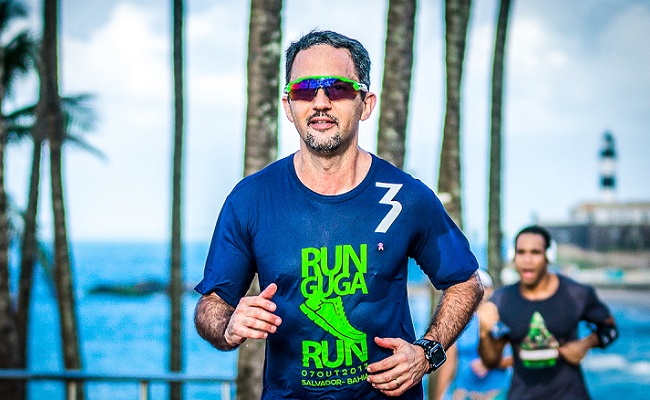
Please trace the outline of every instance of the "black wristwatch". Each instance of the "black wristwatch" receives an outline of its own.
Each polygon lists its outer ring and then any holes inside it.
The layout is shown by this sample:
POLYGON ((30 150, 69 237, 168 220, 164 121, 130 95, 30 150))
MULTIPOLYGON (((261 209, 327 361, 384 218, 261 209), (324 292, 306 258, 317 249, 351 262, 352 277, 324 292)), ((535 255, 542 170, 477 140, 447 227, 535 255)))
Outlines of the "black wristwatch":
POLYGON ((426 373, 428 374, 434 371, 440 367, 446 360, 446 355, 442 346, 439 342, 433 341, 423 338, 415 341, 413 344, 422 347, 424 350, 425 356, 428 361, 430 365, 429 369, 426 373))

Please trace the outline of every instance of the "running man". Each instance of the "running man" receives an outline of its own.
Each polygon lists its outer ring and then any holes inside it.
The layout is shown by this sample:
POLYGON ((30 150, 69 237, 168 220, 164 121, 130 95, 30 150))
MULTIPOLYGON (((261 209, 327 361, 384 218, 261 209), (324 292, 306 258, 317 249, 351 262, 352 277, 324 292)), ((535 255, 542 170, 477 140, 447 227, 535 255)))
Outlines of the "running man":
POLYGON ((453 343, 471 317, 484 291, 476 275, 477 262, 464 235, 453 222, 434 193, 421 182, 358 146, 359 123, 370 117, 378 97, 369 91, 370 62, 367 50, 357 41, 331 31, 313 31, 291 44, 286 53, 286 85, 283 100, 284 112, 301 136, 299 151, 242 180, 226 198, 213 235, 203 277, 196 289, 202 296, 196 307, 195 320, 198 333, 220 350, 233 350, 249 339, 266 339, 263 399, 379 399, 389 397, 423 399, 422 378, 445 362, 444 350, 453 343), (443 295, 429 328, 417 342, 407 300, 408 258, 413 258, 443 295), (244 296, 257 272, 262 290, 259 296, 244 296))
POLYGON ((595 347, 606 348, 619 336, 613 317, 607 306, 600 300, 592 287, 578 283, 565 276, 550 272, 547 253, 551 245, 551 237, 547 230, 538 226, 530 226, 521 230, 515 238, 514 265, 520 277, 520 282, 498 289, 490 299, 479 306, 480 334, 479 352, 486 366, 495 367, 500 362, 504 345, 510 341, 514 358, 514 370, 508 396, 512 400, 545 399, 569 399, 574 400, 589 399, 580 364, 590 349, 595 347), (578 337, 578 325, 582 321, 588 321, 594 332, 583 338, 578 337))

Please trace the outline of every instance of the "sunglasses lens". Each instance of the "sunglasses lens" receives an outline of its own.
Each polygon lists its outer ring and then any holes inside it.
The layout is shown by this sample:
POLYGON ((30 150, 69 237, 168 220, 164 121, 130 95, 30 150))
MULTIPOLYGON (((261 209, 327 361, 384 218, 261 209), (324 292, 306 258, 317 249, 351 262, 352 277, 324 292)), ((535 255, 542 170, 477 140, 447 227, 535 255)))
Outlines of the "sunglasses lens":
POLYGON ((352 83, 343 81, 335 78, 320 78, 318 79, 310 78, 291 84, 289 87, 288 95, 291 100, 298 100, 311 101, 316 95, 319 88, 323 89, 331 101, 345 99, 353 99, 357 96, 357 91, 352 83))
POLYGON ((301 81, 291 84, 289 88, 289 96, 291 100, 298 100, 311 101, 315 96, 318 85, 313 83, 316 81, 312 79, 306 79, 301 81))
POLYGON ((315 97, 317 89, 296 88, 295 90, 292 86, 289 92, 289 99, 294 100, 311 101, 315 97))
POLYGON ((351 83, 345 82, 338 80, 333 83, 325 90, 331 100, 349 99, 353 99, 357 96, 357 92, 351 83))

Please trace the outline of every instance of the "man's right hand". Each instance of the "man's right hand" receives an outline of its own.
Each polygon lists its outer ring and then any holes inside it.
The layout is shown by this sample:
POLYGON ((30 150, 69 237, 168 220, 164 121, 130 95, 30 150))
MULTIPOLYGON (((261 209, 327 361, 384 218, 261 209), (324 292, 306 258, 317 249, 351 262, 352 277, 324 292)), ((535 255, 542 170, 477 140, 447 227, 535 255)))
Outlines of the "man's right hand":
POLYGON ((498 310, 497 306, 493 303, 488 301, 484 301, 479 306, 477 312, 479 318, 480 326, 480 333, 483 338, 489 335, 492 328, 500 319, 498 310))
POLYGON ((480 323, 480 330, 479 353, 484 365, 489 369, 496 368, 499 364, 502 358, 503 349, 507 340, 503 338, 496 340, 491 336, 491 329, 500 319, 497 306, 493 302, 485 301, 479 307, 477 311, 480 323))
POLYGON ((265 339, 270 334, 274 333, 282 322, 281 318, 274 314, 277 307, 271 300, 277 290, 277 285, 273 283, 266 287, 258 296, 248 296, 241 299, 230 319, 225 332, 224 338, 229 345, 236 347, 240 345, 247 339, 265 339))

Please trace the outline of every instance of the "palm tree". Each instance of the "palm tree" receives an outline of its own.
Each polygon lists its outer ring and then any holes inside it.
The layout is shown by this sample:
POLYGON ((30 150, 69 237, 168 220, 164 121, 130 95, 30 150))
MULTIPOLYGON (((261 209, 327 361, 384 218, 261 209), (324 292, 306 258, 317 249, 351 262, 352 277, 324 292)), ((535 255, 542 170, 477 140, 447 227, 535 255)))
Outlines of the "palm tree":
MULTIPOLYGON (((438 181, 438 192, 448 213, 458 226, 462 229, 461 155, 460 114, 460 100, 463 65, 471 4, 471 0, 446 0, 445 5, 445 33, 446 55, 446 106, 438 181)), ((434 398, 437 387, 437 374, 429 379, 428 392, 429 398, 434 398)), ((435 311, 439 298, 438 294, 431 285, 431 316, 435 311)))
POLYGON ((39 195, 40 180, 41 156, 43 143, 44 139, 41 132, 33 130, 32 135, 33 149, 27 208, 24 215, 24 222, 22 239, 21 244, 21 263, 16 317, 19 343, 19 350, 21 353, 21 368, 27 368, 27 338, 29 314, 29 307, 31 296, 33 269, 36 262, 37 252, 36 223, 39 195))
MULTIPOLYGON (((184 123, 183 50, 183 28, 184 6, 183 0, 173 0, 173 44, 174 106, 174 136, 173 159, 172 198, 171 238, 171 279, 170 292, 171 302, 170 371, 177 372, 182 371, 182 298, 183 292, 182 269, 182 189, 183 155, 184 123)), ((170 399, 178 400, 182 398, 181 383, 172 383, 170 393, 170 399)))
MULTIPOLYGON (((280 84, 279 86, 282 35, 281 24, 282 0, 252 0, 250 12, 247 70, 248 80, 244 167, 244 175, 247 176, 262 169, 277 158, 278 115, 280 84)), ((239 348, 238 373, 236 380, 237 389, 236 400, 260 399, 262 390, 264 348, 265 343, 256 339, 239 348)), ((260 294, 259 282, 256 278, 248 294, 260 294)))
MULTIPOLYGON (((10 240, 9 233, 9 224, 7 200, 4 183, 4 160, 5 140, 4 121, 0 120, 0 333, 0 368, 16 368, 19 364, 19 359, 16 327, 11 310, 11 301, 9 287, 9 244, 10 240)), ((6 395, 8 399, 19 399, 21 394, 20 391, 20 385, 16 382, 6 382, 0 382, 0 391, 6 395)), ((0 64, 0 79, 4 74, 4 68, 0 64)), ((2 89, 0 89, 0 99, 4 98, 4 94, 2 89)))
POLYGON ((399 168, 403 168, 404 163, 406 132, 413 60, 413 51, 416 5, 416 0, 390 0, 388 12, 383 81, 381 97, 381 106, 378 129, 378 155, 399 168))
MULTIPOLYGON (((65 204, 63 196, 62 149, 65 136, 64 121, 59 93, 58 72, 58 0, 43 0, 43 36, 40 52, 40 93, 37 109, 37 118, 35 128, 38 132, 48 132, 42 135, 48 138, 50 149, 50 164, 52 205, 54 221, 54 249, 55 279, 59 309, 64 363, 65 369, 81 370, 81 360, 77 326, 73 279, 71 271, 65 214, 65 204)), ((83 391, 79 391, 77 398, 83 398, 83 391)))
POLYGON ((244 169, 244 177, 260 170, 277 158, 277 137, 278 123, 277 112, 279 105, 279 88, 282 32, 281 25, 282 0, 263 1, 259 0, 252 0, 250 15, 247 69, 248 73, 247 105, 245 142, 244 169))
POLYGON ((444 199, 449 198, 445 203, 447 211, 458 226, 462 227, 461 176, 461 168, 460 125, 461 121, 460 106, 461 85, 466 41, 471 4, 471 0, 448 0, 445 4, 445 18, 446 68, 446 105, 438 182, 438 190, 444 199))
MULTIPOLYGON (((0 368, 19 368, 23 362, 24 357, 19 350, 19 337, 11 305, 9 286, 9 254, 10 236, 7 194, 4 183, 4 164, 5 148, 9 138, 5 117, 0 115, 0 333, 0 368)), ((17 19, 24 18, 27 14, 26 7, 21 2, 9 0, 1 0, 0 5, 0 37, 5 38, 0 45, 0 111, 6 94, 11 91, 12 84, 18 76, 27 71, 31 64, 30 54, 33 42, 26 29, 11 33, 7 33, 17 19)), ((8 399, 18 399, 24 396, 24 384, 19 382, 1 382, 0 387, 0 392, 4 393, 8 399)))
MULTIPOLYGON (((18 296, 16 311, 19 350, 21 355, 21 363, 20 368, 27 368, 27 337, 33 270, 37 262, 43 267, 48 275, 53 276, 51 264, 48 258, 44 243, 37 238, 37 213, 39 197, 41 158, 42 148, 45 141, 45 132, 35 128, 36 105, 31 105, 11 112, 5 116, 7 131, 17 141, 30 137, 33 143, 32 158, 27 207, 22 216, 23 222, 21 248, 21 261, 18 296)), ((62 101, 65 130, 65 143, 69 144, 91 153, 103 159, 103 153, 86 142, 80 135, 92 129, 96 120, 96 115, 90 104, 93 96, 86 94, 62 97, 62 101)))
POLYGON ((496 287, 500 287, 502 283, 500 275, 503 268, 502 247, 502 228, 501 215, 502 201, 501 197, 502 189, 502 102, 506 37, 510 8, 510 0, 501 0, 497 25, 492 75, 491 120, 489 166, 488 213, 487 249, 488 265, 496 287))
MULTIPOLYGON (((2 135, 2 139, 0 139, 0 333, 0 368, 17 368, 19 364, 19 359, 16 327, 11 310, 11 301, 9 287, 9 270, 8 266, 9 260, 9 223, 7 202, 7 198, 4 185, 4 151, 5 145, 3 124, 0 120, 0 135, 2 135)), ((0 391, 6 395, 8 399, 18 399, 20 395, 19 389, 20 385, 16 382, 6 382, 0 382, 0 391)), ((0 98, 4 97, 0 91, 0 98)), ((0 75, 5 71, 0 70, 0 75)))

